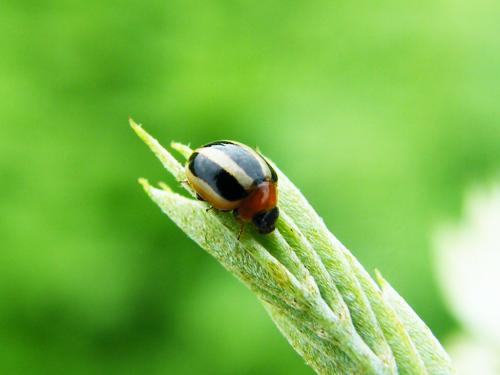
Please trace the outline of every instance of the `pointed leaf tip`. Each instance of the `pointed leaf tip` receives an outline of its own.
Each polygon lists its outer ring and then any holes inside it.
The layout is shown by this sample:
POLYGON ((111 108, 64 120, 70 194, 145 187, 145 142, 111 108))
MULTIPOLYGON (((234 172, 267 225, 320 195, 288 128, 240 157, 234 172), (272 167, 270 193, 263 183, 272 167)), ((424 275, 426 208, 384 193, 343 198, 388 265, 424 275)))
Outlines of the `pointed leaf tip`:
POLYGON ((191 155, 193 151, 189 146, 178 142, 171 142, 170 146, 185 158, 188 159, 191 155))
POLYGON ((136 123, 134 119, 130 117, 129 118, 129 124, 138 137, 146 143, 147 143, 148 137, 150 137, 148 133, 143 129, 141 124, 136 123))
POLYGON ((165 191, 172 192, 172 189, 164 182, 159 180, 158 185, 161 189, 165 191))
POLYGON ((128 117, 128 118, 130 126, 133 128, 137 127, 138 126, 139 126, 131 116, 128 117))
POLYGON ((138 179, 138 183, 142 185, 145 190, 149 189, 150 185, 147 179, 141 177, 141 178, 138 179))

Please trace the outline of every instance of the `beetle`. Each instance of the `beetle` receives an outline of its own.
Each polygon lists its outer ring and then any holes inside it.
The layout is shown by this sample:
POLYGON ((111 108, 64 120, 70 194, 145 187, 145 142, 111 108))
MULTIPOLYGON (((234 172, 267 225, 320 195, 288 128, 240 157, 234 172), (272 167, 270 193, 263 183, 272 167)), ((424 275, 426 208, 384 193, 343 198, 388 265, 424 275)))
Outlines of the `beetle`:
POLYGON ((185 169, 187 181, 197 194, 198 199, 208 202, 213 208, 223 211, 233 211, 235 218, 241 222, 241 227, 238 240, 243 232, 245 223, 252 222, 261 234, 271 233, 275 228, 275 224, 279 216, 279 210, 277 206, 278 196, 277 186, 278 178, 276 172, 263 156, 250 147, 239 142, 223 140, 206 144, 194 150, 187 161, 185 169))

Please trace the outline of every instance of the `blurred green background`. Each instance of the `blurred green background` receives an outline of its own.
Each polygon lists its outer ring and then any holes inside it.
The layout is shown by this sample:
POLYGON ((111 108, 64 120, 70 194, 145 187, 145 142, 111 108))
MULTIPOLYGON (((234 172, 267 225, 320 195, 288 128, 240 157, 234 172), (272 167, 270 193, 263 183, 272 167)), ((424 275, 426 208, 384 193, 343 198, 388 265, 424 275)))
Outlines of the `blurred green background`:
POLYGON ((463 190, 472 183, 487 178, 500 168, 500 29, 498 1, 314 1, 81 1, 65 0, 43 1, 1 0, 0 5, 0 169, 0 372, 29 374, 80 373, 254 374, 308 374, 312 373, 286 343, 251 293, 187 238, 147 198, 135 180, 141 176, 176 184, 128 128, 127 117, 131 115, 164 143, 175 140, 197 145, 217 139, 234 139, 259 147, 300 187, 331 228, 369 270, 379 268, 442 340, 459 328, 445 306, 434 275, 431 235, 437 222, 460 215, 463 190))

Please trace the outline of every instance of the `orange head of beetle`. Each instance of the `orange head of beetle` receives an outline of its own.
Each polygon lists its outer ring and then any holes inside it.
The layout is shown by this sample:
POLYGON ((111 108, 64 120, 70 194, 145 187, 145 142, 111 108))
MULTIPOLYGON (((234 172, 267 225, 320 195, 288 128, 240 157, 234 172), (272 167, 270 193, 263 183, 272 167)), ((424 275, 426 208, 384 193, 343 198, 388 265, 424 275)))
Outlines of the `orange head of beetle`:
POLYGON ((265 234, 272 232, 275 228, 275 224, 279 215, 279 210, 277 206, 277 198, 276 183, 271 181, 265 181, 258 185, 256 189, 242 201, 236 212, 237 216, 244 221, 252 221, 260 233, 265 234))

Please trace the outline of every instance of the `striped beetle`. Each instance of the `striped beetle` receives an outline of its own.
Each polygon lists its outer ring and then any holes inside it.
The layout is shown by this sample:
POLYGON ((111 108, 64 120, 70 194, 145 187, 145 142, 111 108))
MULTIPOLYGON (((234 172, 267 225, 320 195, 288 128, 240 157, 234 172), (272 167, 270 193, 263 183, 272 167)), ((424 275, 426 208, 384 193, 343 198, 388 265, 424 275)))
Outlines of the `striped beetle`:
POLYGON ((243 232, 244 224, 251 221, 256 227, 259 233, 264 234, 271 233, 275 228, 275 224, 279 215, 279 210, 277 206, 277 174, 268 162, 256 151, 244 144, 232 141, 217 141, 205 145, 193 151, 186 165, 186 175, 187 181, 196 192, 199 199, 208 202, 213 208, 223 211, 233 210, 234 215, 241 223, 241 228, 238 240, 243 232))

